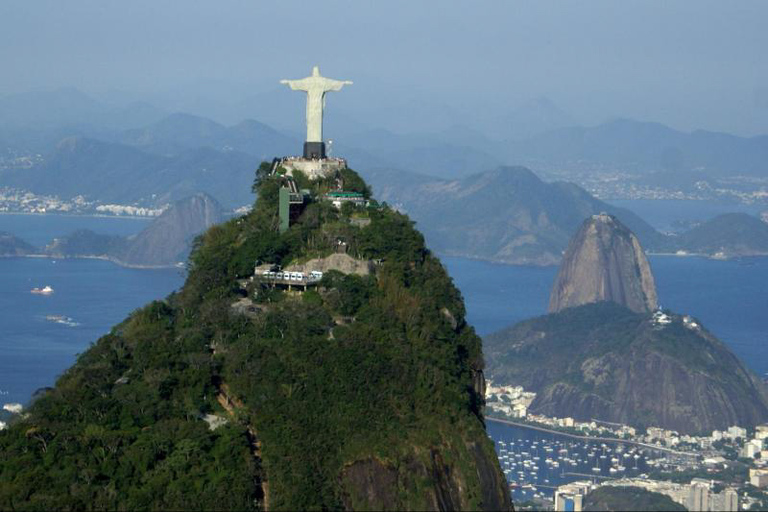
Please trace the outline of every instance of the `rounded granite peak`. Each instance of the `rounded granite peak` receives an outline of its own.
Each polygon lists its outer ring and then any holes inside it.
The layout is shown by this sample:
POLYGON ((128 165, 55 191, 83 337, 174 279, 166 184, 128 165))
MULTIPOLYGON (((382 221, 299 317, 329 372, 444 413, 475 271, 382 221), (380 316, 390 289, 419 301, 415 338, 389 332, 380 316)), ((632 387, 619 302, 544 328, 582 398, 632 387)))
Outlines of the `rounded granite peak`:
POLYGON ((616 218, 606 213, 600 213, 587 218, 569 244, 564 256, 550 296, 549 313, 557 312, 567 308, 600 301, 614 301, 636 312, 645 313, 657 308, 657 298, 654 280, 648 261, 636 236, 616 218))

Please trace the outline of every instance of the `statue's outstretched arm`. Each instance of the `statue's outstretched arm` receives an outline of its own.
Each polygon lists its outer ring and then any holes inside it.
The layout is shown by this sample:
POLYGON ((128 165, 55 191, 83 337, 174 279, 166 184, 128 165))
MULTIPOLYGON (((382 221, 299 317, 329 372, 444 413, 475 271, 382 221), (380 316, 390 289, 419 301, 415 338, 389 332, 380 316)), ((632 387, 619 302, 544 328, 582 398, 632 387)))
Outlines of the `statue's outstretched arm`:
POLYGON ((351 85, 354 83, 351 81, 342 81, 336 80, 328 79, 325 85, 325 89, 329 91, 337 91, 341 90, 344 85, 351 85))
POLYGON ((306 79, 296 80, 290 80, 284 79, 279 81, 282 84, 289 85, 292 90, 301 90, 305 91, 308 89, 308 85, 306 83, 306 79))

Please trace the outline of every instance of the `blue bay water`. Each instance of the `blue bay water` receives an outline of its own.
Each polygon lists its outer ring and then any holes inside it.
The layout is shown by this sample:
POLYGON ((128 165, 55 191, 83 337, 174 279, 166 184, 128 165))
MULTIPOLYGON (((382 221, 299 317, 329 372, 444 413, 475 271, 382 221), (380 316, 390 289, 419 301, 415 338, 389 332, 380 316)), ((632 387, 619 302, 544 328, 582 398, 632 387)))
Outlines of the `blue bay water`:
MULTIPOLYGON (((123 268, 107 261, 88 259, 55 260, 40 258, 0 258, 0 403, 17 402, 26 403, 37 388, 53 385, 57 376, 74 363, 77 354, 81 353, 114 325, 123 320, 130 312, 152 300, 162 298, 182 284, 184 278, 178 269, 158 270, 143 270, 123 268), (30 294, 31 288, 51 285, 56 292, 49 296, 30 294), (70 317, 76 325, 70 326, 49 320, 48 316, 70 317)), ((0 214, 0 231, 8 231, 36 245, 43 245, 55 237, 83 228, 107 234, 128 235, 138 232, 147 224, 147 220, 106 218, 0 214)))
POLYGON ((114 325, 121 321, 133 310, 153 300, 162 298, 181 285, 182 279, 179 270, 143 270, 122 268, 108 261, 83 259, 73 260, 55 260, 32 258, 0 258, 0 380, 0 402, 26 402, 37 388, 53 385, 57 376, 74 363, 76 354, 81 353, 114 325), (56 292, 49 296, 30 294, 30 288, 51 285, 56 292), (70 317, 76 325, 70 326, 45 319, 48 315, 70 317))

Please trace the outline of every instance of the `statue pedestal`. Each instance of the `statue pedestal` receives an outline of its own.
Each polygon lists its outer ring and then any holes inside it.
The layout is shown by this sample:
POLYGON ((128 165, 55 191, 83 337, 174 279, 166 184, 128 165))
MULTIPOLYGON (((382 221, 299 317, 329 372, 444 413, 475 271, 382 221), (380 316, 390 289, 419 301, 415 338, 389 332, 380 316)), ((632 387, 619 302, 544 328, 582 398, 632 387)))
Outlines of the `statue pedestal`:
POLYGON ((325 143, 323 142, 304 142, 303 157, 306 159, 326 159, 325 143))
POLYGON ((281 160, 279 165, 285 169, 287 175, 292 175, 294 170, 300 171, 312 180, 328 176, 339 170, 346 168, 347 164, 346 160, 341 158, 328 158, 316 159, 312 158, 286 157, 281 160))

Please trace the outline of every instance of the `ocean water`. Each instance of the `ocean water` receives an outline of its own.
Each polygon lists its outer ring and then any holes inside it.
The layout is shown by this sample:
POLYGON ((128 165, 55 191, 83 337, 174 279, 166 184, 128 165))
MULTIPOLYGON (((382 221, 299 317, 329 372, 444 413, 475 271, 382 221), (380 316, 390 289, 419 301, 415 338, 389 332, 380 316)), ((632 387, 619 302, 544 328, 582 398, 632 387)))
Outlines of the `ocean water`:
MULTIPOLYGON (((768 258, 762 257, 720 261, 697 257, 651 256, 650 261, 661 305, 678 313, 689 314, 699 319, 705 327, 727 344, 746 365, 763 377, 768 371, 768 276, 768 258)), ((441 258, 465 298, 468 320, 481 336, 491 333, 522 320, 546 313, 549 295, 557 271, 555 267, 527 267, 502 265, 458 258, 441 258)))
POLYGON ((77 354, 81 353, 114 325, 120 322, 133 310, 153 300, 162 298, 182 284, 183 277, 178 269, 166 270, 143 270, 123 268, 107 261, 87 259, 55 260, 36 258, 0 258, 0 403, 16 402, 25 403, 36 389, 53 385, 57 376, 74 363, 77 354), (55 292, 48 296, 32 294, 30 289, 46 285, 53 287, 55 292), (48 316, 64 317, 64 323, 49 320, 48 316))
POLYGON ((662 452, 619 443, 602 441, 598 442, 571 438, 559 434, 536 431, 531 429, 504 424, 488 420, 486 424, 487 433, 494 442, 501 468, 511 489, 512 500, 517 504, 538 496, 552 499, 556 487, 572 481, 596 478, 635 477, 648 471, 653 460, 662 457, 662 452))
MULTIPOLYGON (((182 273, 178 269, 158 270, 140 270, 123 268, 110 262, 90 259, 58 260, 39 258, 0 258, 0 404, 12 402, 26 403, 36 389, 52 385, 60 374, 74 363, 77 354, 81 353, 133 310, 155 299, 163 298, 183 283, 182 273), (51 285, 56 292, 49 296, 30 294, 31 288, 51 285), (61 323, 49 317, 64 317, 61 323)), ((141 219, 1 214, 0 231, 8 231, 38 246, 51 242, 52 238, 80 229, 90 229, 104 234, 127 235, 136 233, 145 227, 149 221, 141 219)))

